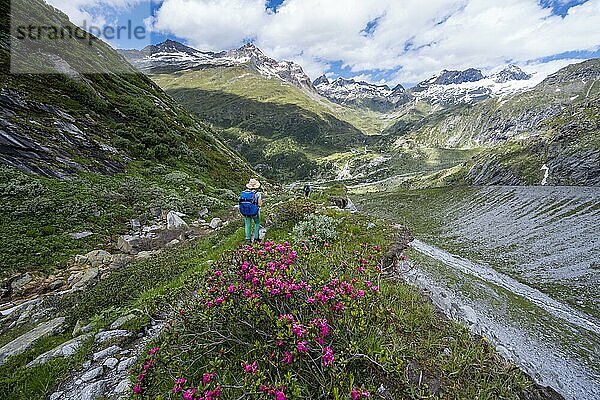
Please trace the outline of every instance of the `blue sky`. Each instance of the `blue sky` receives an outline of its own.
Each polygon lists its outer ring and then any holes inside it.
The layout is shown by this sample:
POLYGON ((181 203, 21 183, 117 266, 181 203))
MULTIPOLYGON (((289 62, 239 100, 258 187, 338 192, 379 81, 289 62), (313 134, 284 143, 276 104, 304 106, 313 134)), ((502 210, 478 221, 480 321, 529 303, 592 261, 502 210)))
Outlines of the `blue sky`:
POLYGON ((91 0, 48 0, 54 5, 62 9, 75 20, 85 15, 110 24, 124 25, 130 20, 136 25, 142 25, 149 16, 153 16, 153 31, 146 40, 138 41, 125 38, 110 41, 115 48, 141 48, 150 42, 156 44, 168 39, 178 40, 201 50, 226 50, 252 41, 270 57, 299 62, 313 79, 325 72, 331 79, 340 76, 367 80, 376 83, 411 85, 443 69, 461 69, 473 67, 489 70, 507 63, 516 63, 523 66, 551 63, 558 65, 560 60, 573 60, 600 57, 600 0, 427 0, 257 0, 91 0), (107 4, 128 4, 129 7, 109 8, 107 4))

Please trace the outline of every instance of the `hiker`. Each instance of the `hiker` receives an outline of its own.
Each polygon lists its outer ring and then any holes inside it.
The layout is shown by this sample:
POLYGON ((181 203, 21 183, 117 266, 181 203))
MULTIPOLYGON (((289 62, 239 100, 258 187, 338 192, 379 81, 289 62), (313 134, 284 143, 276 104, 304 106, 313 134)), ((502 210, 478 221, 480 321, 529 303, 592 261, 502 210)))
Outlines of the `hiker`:
POLYGON ((307 183, 304 187, 304 193, 306 198, 309 198, 311 192, 311 188, 310 184, 307 183))
POLYGON ((259 243, 260 239, 259 235, 260 231, 260 208, 262 205, 262 195, 258 190, 261 185, 259 181, 253 178, 252 178, 246 186, 246 190, 241 193, 239 200, 239 209, 245 220, 245 235, 247 244, 252 244, 251 226, 253 220, 254 222, 254 241, 259 243))

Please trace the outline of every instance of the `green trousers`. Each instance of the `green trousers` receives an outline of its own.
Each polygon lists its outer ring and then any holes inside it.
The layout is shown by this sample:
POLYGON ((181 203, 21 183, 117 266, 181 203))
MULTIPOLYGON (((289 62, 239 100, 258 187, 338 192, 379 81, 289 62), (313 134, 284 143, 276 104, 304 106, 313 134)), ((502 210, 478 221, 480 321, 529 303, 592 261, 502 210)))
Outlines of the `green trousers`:
POLYGON ((245 232, 246 240, 250 240, 251 238, 251 224, 253 220, 254 222, 254 238, 255 240, 259 240, 260 221, 260 211, 256 216, 250 217, 244 217, 245 221, 245 232))

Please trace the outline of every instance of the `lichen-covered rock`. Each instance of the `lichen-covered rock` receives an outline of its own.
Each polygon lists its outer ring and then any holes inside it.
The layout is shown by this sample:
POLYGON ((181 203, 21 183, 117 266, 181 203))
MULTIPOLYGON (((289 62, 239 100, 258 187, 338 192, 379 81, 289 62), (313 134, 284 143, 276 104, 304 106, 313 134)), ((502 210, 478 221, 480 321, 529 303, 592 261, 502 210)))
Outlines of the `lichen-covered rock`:
POLYGON ((122 316, 117 319, 110 325, 110 329, 112 330, 121 328, 124 324, 131 320, 136 318, 137 317, 133 314, 127 314, 129 315, 122 316))
POLYGON ((103 366, 99 366, 84 373, 80 378, 83 382, 88 382, 95 379, 99 377, 104 374, 104 370, 103 366))
POLYGON ((72 288, 76 290, 85 288, 93 280, 98 276, 99 272, 99 268, 97 267, 92 267, 87 270, 83 275, 72 287, 72 288))

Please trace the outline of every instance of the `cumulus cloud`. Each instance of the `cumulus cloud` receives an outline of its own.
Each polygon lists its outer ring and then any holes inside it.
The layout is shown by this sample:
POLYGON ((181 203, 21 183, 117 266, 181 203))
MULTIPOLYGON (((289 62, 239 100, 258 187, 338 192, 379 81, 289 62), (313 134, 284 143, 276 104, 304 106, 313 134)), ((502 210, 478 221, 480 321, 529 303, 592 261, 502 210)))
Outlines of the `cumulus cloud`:
POLYGON ((203 50, 220 50, 232 48, 242 43, 256 39, 261 27, 268 22, 268 14, 265 8, 264 0, 168 0, 163 2, 154 19, 154 28, 159 31, 167 32, 186 39, 192 45, 203 50))
POLYGON ((79 26, 85 25, 89 27, 90 25, 99 26, 106 26, 109 22, 109 20, 114 19, 114 13, 130 8, 142 2, 147 2, 150 0, 46 0, 47 3, 62 11, 69 16, 70 20, 75 24, 79 26))
MULTIPOLYGON (((559 5, 564 7, 565 0, 540 2, 535 0, 393 0, 285 0, 276 12, 266 9, 264 0, 163 0, 153 19, 153 29, 185 39, 187 43, 202 50, 225 50, 253 40, 268 56, 299 62, 312 78, 325 73, 329 75, 340 67, 350 74, 380 80, 383 71, 388 83, 417 82, 445 69, 462 69, 470 67, 489 69, 508 62, 527 65, 540 58, 575 50, 597 50, 600 46, 600 0, 572 0, 567 12, 556 14, 554 8, 559 5)), ((66 0, 51 0, 55 2, 70 2, 66 0)), ((75 0, 94 2, 103 0, 75 0)))

